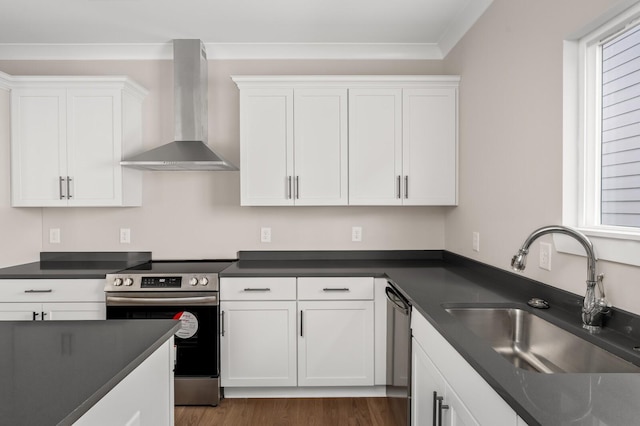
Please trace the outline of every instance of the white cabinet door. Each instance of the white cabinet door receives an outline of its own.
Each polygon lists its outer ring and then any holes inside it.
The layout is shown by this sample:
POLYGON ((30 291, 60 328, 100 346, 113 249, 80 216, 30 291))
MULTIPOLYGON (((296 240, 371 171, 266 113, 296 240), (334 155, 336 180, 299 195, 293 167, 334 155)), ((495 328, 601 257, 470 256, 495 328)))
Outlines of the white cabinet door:
POLYGON ((294 89, 294 96, 294 192, 296 205, 347 205, 348 201, 347 191, 348 167, 347 120, 347 89, 294 89))
POLYGON ((241 205, 293 205, 293 90, 286 89, 248 89, 240 91, 240 104, 241 184, 241 205))
POLYGON ((221 312, 221 385, 231 387, 254 386, 296 386, 296 301, 223 301, 220 306, 221 312))
POLYGON ((66 181, 60 181, 66 178, 67 161, 66 148, 66 91, 62 89, 13 89, 11 95, 11 155, 12 161, 11 174, 12 206, 62 206, 67 204, 66 199, 61 199, 66 188, 66 181))
POLYGON ((437 408, 437 404, 434 404, 434 392, 439 396, 444 397, 446 390, 446 384, 444 379, 435 367, 423 349, 414 338, 412 342, 412 375, 413 377, 411 385, 412 388, 411 424, 416 426, 432 424, 437 408))
POLYGON ((112 89, 76 89, 67 91, 67 147, 68 165, 66 175, 70 180, 68 206, 104 206, 120 204, 122 184, 122 175, 119 163, 122 157, 122 106, 121 91, 112 89))
POLYGON ((457 89, 453 87, 446 88, 403 89, 403 205, 457 205, 457 89))
POLYGON ((103 303, 77 303, 44 303, 42 306, 42 310, 45 320, 106 320, 106 305, 103 303))
POLYGON ((402 89, 350 89, 349 94, 349 205, 401 205, 402 162, 402 89))
POLYGON ((473 417, 430 359, 425 351, 415 338, 413 339, 412 350, 412 369, 413 373, 412 391, 411 424, 416 426, 430 424, 442 415, 442 425, 451 426, 480 426, 473 417), (442 398, 442 402, 438 403, 436 398, 442 398))
POLYGON ((300 311, 300 333, 298 337, 298 385, 303 386, 343 386, 374 385, 374 330, 373 301, 301 301, 297 303, 300 311))

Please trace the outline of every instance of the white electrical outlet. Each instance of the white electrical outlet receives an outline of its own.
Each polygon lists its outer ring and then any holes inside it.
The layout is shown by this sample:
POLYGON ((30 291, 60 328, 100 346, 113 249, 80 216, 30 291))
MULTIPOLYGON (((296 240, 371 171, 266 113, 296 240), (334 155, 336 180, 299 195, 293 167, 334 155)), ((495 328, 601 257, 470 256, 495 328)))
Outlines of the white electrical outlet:
POLYGON ((260 233, 260 238, 262 243, 270 243, 271 241, 271 228, 269 227, 262 227, 260 233))
POLYGON ((551 259, 552 247, 550 243, 541 242, 539 246, 540 247, 539 256, 539 267, 546 270, 551 271, 551 259))
POLYGON ((127 244, 131 243, 131 232, 129 228, 120 228, 120 243, 123 244, 127 244))
POLYGON ((50 232, 49 238, 49 242, 52 244, 59 244, 61 241, 61 233, 59 228, 50 228, 49 232, 50 232))
POLYGON ((473 251, 479 252, 480 248, 480 237, 479 232, 474 231, 472 235, 473 235, 473 239, 472 244, 473 251))
POLYGON ((352 227, 352 242, 361 242, 362 240, 362 227, 357 226, 353 226, 355 227, 352 227))

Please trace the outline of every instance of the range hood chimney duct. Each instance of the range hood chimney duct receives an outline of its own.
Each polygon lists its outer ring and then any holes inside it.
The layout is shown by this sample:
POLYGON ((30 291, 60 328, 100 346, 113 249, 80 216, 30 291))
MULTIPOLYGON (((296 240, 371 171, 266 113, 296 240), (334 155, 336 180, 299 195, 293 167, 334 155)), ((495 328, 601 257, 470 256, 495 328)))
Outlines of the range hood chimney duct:
POLYGON ((174 70, 174 101, 175 141, 137 155, 121 161, 121 165, 144 170, 171 171, 234 171, 238 168, 213 151, 207 144, 208 134, 208 77, 206 52, 204 44, 200 40, 194 39, 173 40, 174 70))

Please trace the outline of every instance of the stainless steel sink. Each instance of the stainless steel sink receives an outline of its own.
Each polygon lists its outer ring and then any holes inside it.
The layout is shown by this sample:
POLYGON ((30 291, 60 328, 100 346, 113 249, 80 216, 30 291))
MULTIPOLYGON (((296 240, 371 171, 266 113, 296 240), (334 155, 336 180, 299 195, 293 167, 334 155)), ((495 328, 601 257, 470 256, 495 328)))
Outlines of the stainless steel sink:
POLYGON ((569 332, 529 312, 514 308, 473 308, 449 308, 445 310, 458 319, 475 334, 484 339, 500 354, 517 367, 527 370, 546 373, 640 373, 640 367, 636 366, 580 337, 569 332))

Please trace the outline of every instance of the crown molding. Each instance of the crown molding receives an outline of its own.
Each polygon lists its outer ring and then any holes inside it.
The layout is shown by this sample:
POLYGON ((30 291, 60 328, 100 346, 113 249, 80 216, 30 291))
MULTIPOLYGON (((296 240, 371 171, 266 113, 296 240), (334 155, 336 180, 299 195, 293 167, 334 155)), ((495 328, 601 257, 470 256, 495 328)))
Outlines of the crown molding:
MULTIPOLYGON (((367 60, 439 60, 444 58, 441 49, 437 44, 425 43, 205 43, 208 59, 212 60, 273 59, 280 59, 367 60)), ((172 42, 162 43, 128 44, 34 44, 0 43, 0 60, 169 60, 173 58, 172 42)))
POLYGON ((463 37, 489 7, 492 4, 493 0, 474 0, 469 2, 463 12, 458 19, 454 21, 454 24, 450 26, 440 39, 438 45, 440 47, 443 59, 463 37))

